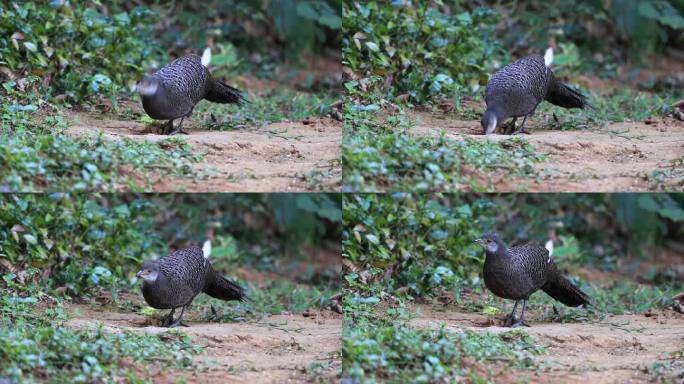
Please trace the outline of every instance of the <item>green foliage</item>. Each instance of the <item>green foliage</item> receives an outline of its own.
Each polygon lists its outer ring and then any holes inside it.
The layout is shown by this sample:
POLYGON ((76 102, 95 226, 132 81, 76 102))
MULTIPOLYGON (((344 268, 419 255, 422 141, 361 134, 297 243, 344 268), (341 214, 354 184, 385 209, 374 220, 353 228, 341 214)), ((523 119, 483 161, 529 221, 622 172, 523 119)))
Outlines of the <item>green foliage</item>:
MULTIPOLYGON (((263 284, 252 282, 248 292, 249 300, 241 303, 217 301, 205 295, 200 296, 193 302, 193 306, 203 313, 203 317, 207 320, 215 322, 258 321, 273 315, 285 313, 301 313, 311 309, 329 308, 330 304, 330 297, 337 293, 339 289, 332 281, 325 284, 310 285, 298 284, 286 279, 274 279, 263 284)), ((247 282, 241 283, 246 286, 247 282)))
POLYGON ((401 287, 408 287, 410 292, 423 295, 437 288, 448 287, 458 280, 478 277, 482 255, 473 242, 493 221, 492 217, 494 205, 484 200, 479 200, 469 203, 453 196, 395 193, 391 195, 345 195, 344 208, 343 256, 366 272, 349 274, 345 277, 349 285, 375 280, 381 280, 386 289, 391 291, 401 287))
POLYGON ((242 72, 254 72, 260 77, 274 78, 274 68, 286 59, 302 65, 307 53, 322 55, 326 49, 339 49, 339 33, 341 29, 341 0, 262 0, 256 1, 234 0, 211 0, 200 3, 179 2, 175 5, 174 12, 169 13, 168 6, 162 4, 150 6, 155 13, 164 14, 177 30, 183 31, 182 34, 171 33, 166 29, 156 31, 157 37, 163 46, 172 51, 190 46, 199 51, 203 50, 208 39, 214 40, 219 48, 224 45, 223 41, 229 41, 235 46, 239 60, 237 69, 242 72))
POLYGON ((57 124, 58 129, 63 129, 66 124, 61 116, 47 117, 42 124, 32 120, 25 112, 6 112, 0 106, 1 119, 0 132, 6 131, 10 134, 0 134, 0 163, 5 164, 0 170, 0 190, 21 192, 66 190, 113 190, 123 184, 131 184, 135 189, 136 183, 131 177, 131 170, 153 172, 164 168, 171 176, 188 176, 193 174, 192 164, 200 160, 202 156, 192 153, 190 146, 181 139, 173 137, 156 142, 140 141, 129 139, 114 141, 101 134, 93 138, 73 137, 59 132, 50 132, 44 127, 57 124))
MULTIPOLYGON (((204 125, 209 129, 222 130, 244 129, 248 128, 255 129, 260 129, 266 124, 287 121, 301 121, 311 117, 324 116, 330 113, 330 106, 338 97, 332 94, 321 94, 298 92, 282 87, 275 87, 267 93, 250 98, 250 102, 243 106, 229 105, 220 105, 205 103, 200 103, 194 111, 195 116, 202 116, 204 125)), ((286 132, 273 132, 273 134, 280 134, 286 132)))
POLYGON ((113 97, 114 93, 122 90, 143 72, 142 62, 154 54, 156 47, 147 37, 153 24, 155 15, 141 8, 109 15, 102 14, 94 4, 62 2, 5 2, 0 8, 0 30, 6 31, 0 35, 0 64, 8 68, 20 80, 4 82, 3 86, 6 90, 33 100, 44 94, 51 98, 64 99, 78 103, 94 95, 113 97))
POLYGON ((649 185, 652 190, 657 191, 662 191, 679 190, 684 189, 684 155, 673 160, 663 169, 658 169, 652 172, 649 176, 649 185))
MULTIPOLYGON (((579 48, 579 57, 583 58, 581 65, 586 68, 596 68, 601 72, 601 76, 615 76, 614 70, 617 62, 622 61, 627 52, 635 58, 642 57, 645 51, 660 51, 667 45, 678 45, 677 33, 672 34, 668 31, 681 31, 684 26, 681 7, 677 10, 677 0, 614 0, 606 2, 599 1, 553 0, 533 0, 522 2, 507 0, 493 7, 499 18, 507 20, 506 27, 497 29, 496 35, 503 45, 519 55, 529 51, 542 52, 548 45, 550 36, 558 41, 561 47, 565 44, 571 44, 579 48)), ((470 1, 471 5, 480 4, 470 1)))
POLYGON ((310 52, 316 46, 326 41, 325 33, 320 27, 326 27, 333 30, 339 30, 342 24, 339 1, 331 0, 318 1, 314 0, 280 0, 268 2, 268 15, 273 20, 275 28, 286 42, 296 50, 307 48, 310 52))
MULTIPOLYGON (((160 240, 155 236, 150 236, 153 223, 150 204, 142 200, 133 200, 127 203, 112 198, 111 204, 105 200, 79 195, 56 194, 48 195, 28 195, 3 195, 0 199, 0 222, 7 223, 0 228, 0 255, 18 268, 36 268, 45 272, 22 277, 25 281, 52 288, 64 287, 68 294, 81 294, 94 287, 104 288, 116 286, 112 273, 120 279, 141 263, 143 254, 160 249, 160 240)), ((5 282, 9 283, 18 278, 16 274, 3 275, 5 282)))
POLYGON ((413 100, 423 102, 439 95, 451 96, 461 92, 473 92, 486 77, 485 61, 499 46, 490 38, 495 20, 492 12, 484 8, 477 8, 472 11, 466 11, 447 2, 428 0, 401 3, 385 1, 365 2, 345 0, 343 8, 343 22, 344 36, 342 42, 343 62, 361 78, 346 86, 365 91, 373 89, 387 95, 387 99, 406 94, 413 100), (373 75, 379 76, 383 81, 369 82, 373 75))
POLYGON ((193 368, 192 356, 198 354, 203 350, 198 346, 194 345, 188 336, 178 331, 171 331, 154 335, 128 331, 113 333, 101 327, 93 330, 81 330, 69 329, 62 326, 36 326, 28 324, 0 327, 0 375, 16 382, 60 382, 85 383, 120 380, 123 376, 132 382, 142 382, 131 366, 131 362, 138 364, 164 364, 170 368, 193 368))
POLYGON ((633 51, 632 53, 637 54, 638 50, 647 49, 652 49, 662 47, 667 41, 667 33, 664 27, 668 27, 677 30, 684 29, 684 18, 667 0, 642 0, 638 1, 620 0, 612 0, 610 12, 608 15, 614 15, 614 21, 621 35, 632 43, 633 51))
POLYGON ((410 135, 409 129, 412 124, 402 115, 388 117, 384 122, 379 122, 377 117, 367 111, 353 111, 357 106, 345 106, 345 118, 348 124, 343 143, 343 177, 346 189, 353 191, 404 190, 450 191, 454 190, 490 188, 489 182, 484 182, 472 178, 472 170, 491 172, 505 171, 512 175, 529 177, 536 175, 535 164, 544 160, 544 155, 535 152, 534 148, 523 138, 517 137, 499 141, 482 141, 466 137, 462 140, 456 140, 442 135, 435 137, 410 135))
POLYGON ((485 381, 472 366, 463 363, 463 359, 467 357, 487 366, 493 366, 503 359, 509 367, 523 368, 532 366, 535 355, 543 353, 543 348, 536 346, 533 339, 523 332, 513 331, 497 334, 468 331, 457 333, 441 328, 435 330, 414 328, 403 325, 382 327, 378 329, 350 327, 343 338, 343 368, 346 375, 352 379, 364 382, 413 383, 452 382, 467 380, 478 382, 485 381))
POLYGON ((667 383, 680 381, 684 379, 684 349, 680 349, 664 356, 660 356, 659 359, 652 364, 647 369, 649 374, 651 374, 654 380, 659 383, 667 383))

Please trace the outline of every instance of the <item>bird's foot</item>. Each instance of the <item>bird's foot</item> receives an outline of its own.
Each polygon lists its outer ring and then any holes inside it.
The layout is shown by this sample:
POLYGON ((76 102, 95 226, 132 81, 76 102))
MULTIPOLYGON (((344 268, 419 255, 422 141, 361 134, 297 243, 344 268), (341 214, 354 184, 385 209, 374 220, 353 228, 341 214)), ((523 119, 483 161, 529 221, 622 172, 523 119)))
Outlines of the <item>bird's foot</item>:
POLYGON ((507 135, 511 134, 512 131, 515 130, 515 121, 513 120, 509 122, 508 123, 501 126, 501 130, 502 134, 506 134, 507 135))
POLYGON ((167 135, 169 131, 171 131, 173 128, 173 121, 171 120, 169 121, 168 121, 159 127, 159 133, 162 135, 167 135))
POLYGON ((531 326, 524 321, 519 321, 514 323, 509 327, 514 328, 520 327, 522 326, 529 327, 531 326))
POLYGON ((163 327, 167 327, 172 323, 173 319, 173 317, 169 315, 167 315, 161 319, 161 326, 163 327))
POLYGON ((168 325, 167 328, 173 328, 181 326, 184 327, 188 327, 190 326, 181 321, 177 321, 168 325))
POLYGON ((174 135, 180 134, 189 135, 189 132, 179 127, 174 130, 168 133, 169 136, 174 135))
POLYGON ((511 315, 501 318, 502 322, 503 320, 503 326, 506 327, 511 327, 513 323, 517 322, 517 319, 513 316, 509 316, 511 315))
POLYGON ((523 133, 528 134, 528 135, 532 133, 530 132, 524 128, 521 128, 511 133, 511 135, 515 135, 523 133))

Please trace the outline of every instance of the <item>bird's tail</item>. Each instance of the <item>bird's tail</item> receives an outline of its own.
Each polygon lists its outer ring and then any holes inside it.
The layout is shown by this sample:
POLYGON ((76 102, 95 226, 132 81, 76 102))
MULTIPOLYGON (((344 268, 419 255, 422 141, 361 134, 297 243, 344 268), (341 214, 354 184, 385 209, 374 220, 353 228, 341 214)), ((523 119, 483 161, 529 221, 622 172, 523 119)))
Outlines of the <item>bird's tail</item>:
POLYGON ((555 105, 565 108, 580 108, 584 109, 586 107, 593 108, 587 101, 586 96, 566 85, 554 79, 552 81, 546 97, 547 101, 555 105))
POLYGON ((207 294, 215 298, 226 301, 231 300, 245 301, 248 300, 244 289, 235 283, 227 279, 212 269, 209 274, 203 291, 207 294))
POLYGON ((542 288, 542 290, 555 299, 571 307, 576 307, 583 304, 586 305, 591 304, 591 301, 588 295, 587 295, 563 276, 557 273, 555 278, 550 279, 542 288))
POLYGON ((219 80, 209 79, 207 89, 204 98, 210 101, 218 103, 233 103, 242 104, 247 101, 240 90, 230 86, 219 80))

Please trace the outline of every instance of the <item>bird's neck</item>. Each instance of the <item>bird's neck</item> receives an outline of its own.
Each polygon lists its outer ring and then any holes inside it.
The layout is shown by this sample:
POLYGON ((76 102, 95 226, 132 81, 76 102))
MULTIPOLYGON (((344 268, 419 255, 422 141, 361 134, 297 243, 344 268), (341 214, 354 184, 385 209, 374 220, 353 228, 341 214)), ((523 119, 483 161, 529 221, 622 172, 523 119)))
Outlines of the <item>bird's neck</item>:
POLYGON ((165 283, 166 279, 164 275, 161 270, 157 273, 157 278, 153 281, 151 281, 143 280, 143 288, 165 286, 164 282, 165 283))
POLYGON ((486 262, 495 263, 504 262, 508 260, 508 254, 507 247, 503 244, 499 244, 497 251, 495 252, 486 251, 486 262))

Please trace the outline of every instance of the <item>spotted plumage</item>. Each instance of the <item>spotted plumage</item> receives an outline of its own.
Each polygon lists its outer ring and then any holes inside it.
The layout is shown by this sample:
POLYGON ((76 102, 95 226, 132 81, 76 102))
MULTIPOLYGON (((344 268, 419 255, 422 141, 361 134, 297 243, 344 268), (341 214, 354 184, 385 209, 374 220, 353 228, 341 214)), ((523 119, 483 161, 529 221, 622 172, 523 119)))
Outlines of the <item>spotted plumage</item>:
POLYGON ((234 103, 241 104, 244 100, 240 91, 212 77, 209 71, 202 63, 202 59, 198 55, 190 54, 175 60, 149 76, 145 76, 138 86, 138 90, 141 94, 143 109, 151 118, 159 120, 169 120, 163 128, 163 133, 172 134, 181 132, 186 133, 182 129, 183 118, 190 116, 195 105, 203 99, 218 103, 234 103), (173 130, 173 119, 182 119, 177 128, 173 130))
POLYGON ((223 300, 246 300, 246 295, 242 288, 214 271, 208 259, 200 247, 191 247, 186 249, 179 250, 157 260, 149 260, 144 263, 137 276, 143 278, 142 292, 145 300, 151 307, 159 309, 172 309, 171 313, 164 318, 163 326, 175 326, 180 324, 185 309, 199 293, 203 292, 213 297, 223 300), (173 321, 173 315, 176 308, 183 308, 178 320, 173 321))
POLYGON ((505 133, 518 133, 524 131, 524 125, 528 116, 534 113, 538 105, 545 100, 555 105, 565 108, 584 108, 589 106, 585 96, 566 85, 556 80, 551 69, 547 66, 543 57, 539 55, 530 55, 509 64, 495 73, 489 81, 485 91, 485 100, 487 107, 481 122, 486 135, 491 133, 508 118, 514 118, 505 133), (521 126, 515 131, 515 122, 518 117, 524 117, 521 126))
POLYGON ((484 247, 486 255, 483 272, 486 287, 497 296, 508 299, 516 300, 513 312, 506 319, 505 325, 514 326, 524 324, 524 313, 529 296, 538 290, 542 290, 555 299, 569 306, 576 306, 590 304, 590 299, 586 294, 567 280, 560 272, 551 258, 547 249, 539 243, 529 242, 515 245, 508 247, 501 239, 498 234, 489 232, 475 241, 484 247), (516 323, 514 315, 518 304, 522 299, 523 307, 520 321, 516 323))

